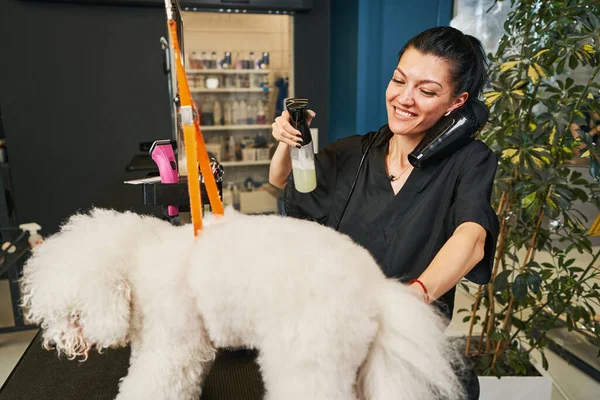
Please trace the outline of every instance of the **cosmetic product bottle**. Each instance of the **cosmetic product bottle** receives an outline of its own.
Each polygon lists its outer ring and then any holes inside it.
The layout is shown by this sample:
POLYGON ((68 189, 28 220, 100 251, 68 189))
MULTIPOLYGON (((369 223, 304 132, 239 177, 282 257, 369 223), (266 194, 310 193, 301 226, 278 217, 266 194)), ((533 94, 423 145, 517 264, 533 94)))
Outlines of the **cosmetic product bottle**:
POLYGON ((269 67, 269 53, 267 52, 263 52, 262 55, 262 59, 260 62, 260 68, 263 69, 268 69, 269 67))
POLYGON ((239 113, 240 108, 239 101, 238 103, 237 99, 233 101, 232 106, 232 123, 233 125, 237 125, 239 124, 240 112, 239 113))
POLYGON ((216 100, 213 104, 213 116, 215 125, 223 125, 223 115, 221 106, 220 101, 216 100))
POLYGON ((246 108, 246 124, 251 125, 253 125, 255 122, 255 118, 256 114, 253 110, 253 107, 251 103, 249 101, 246 108))
POLYGON ((239 105, 239 119, 238 124, 243 125, 247 124, 247 106, 246 101, 242 100, 239 105))
POLYGON ((236 161, 236 150, 235 146, 236 146, 235 140, 233 136, 230 136, 228 144, 228 157, 229 161, 236 161))
POLYGON ((232 125, 233 123, 233 115, 232 106, 231 102, 227 101, 224 104, 224 113, 223 117, 224 119, 224 125, 232 125))
POLYGON ((256 123, 262 125, 266 124, 266 116, 262 100, 259 100, 258 103, 258 108, 257 112, 256 123))

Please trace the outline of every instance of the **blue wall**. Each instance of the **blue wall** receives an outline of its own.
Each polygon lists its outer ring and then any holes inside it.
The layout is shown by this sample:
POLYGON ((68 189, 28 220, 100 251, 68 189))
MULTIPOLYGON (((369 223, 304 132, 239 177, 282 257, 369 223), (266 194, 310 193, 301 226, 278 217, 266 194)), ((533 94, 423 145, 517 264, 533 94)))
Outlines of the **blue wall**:
POLYGON ((448 0, 333 0, 331 12, 331 92, 329 142, 355 134, 361 134, 377 129, 387 122, 385 106, 385 91, 397 62, 398 52, 409 39, 423 30, 437 26, 448 25, 452 16, 453 0, 448 0))
MULTIPOLYGON (((343 132, 355 132, 356 126, 357 104, 355 100, 357 91, 357 62, 358 56, 357 52, 358 32, 358 6, 359 0, 332 0, 331 4, 330 45, 331 50, 330 63, 330 96, 328 141, 319 140, 321 144, 332 142, 337 138, 346 136, 343 132), (336 128, 336 132, 332 132, 332 127, 336 128)), ((319 110, 315 110, 318 119, 319 110)))

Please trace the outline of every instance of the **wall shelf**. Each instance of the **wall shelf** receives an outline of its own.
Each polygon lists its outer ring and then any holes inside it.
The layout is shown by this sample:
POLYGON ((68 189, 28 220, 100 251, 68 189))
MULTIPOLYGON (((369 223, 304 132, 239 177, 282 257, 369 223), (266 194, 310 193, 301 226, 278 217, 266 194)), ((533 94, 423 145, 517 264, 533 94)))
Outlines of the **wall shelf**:
POLYGON ((201 126, 201 130, 204 132, 215 131, 222 131, 243 130, 252 130, 271 129, 271 125, 261 124, 259 125, 255 124, 253 125, 213 125, 201 126))
POLYGON ((258 161, 229 161, 221 162, 222 167, 233 167, 252 166, 269 165, 271 161, 272 160, 262 160, 258 161))
POLYGON ((272 71, 266 69, 258 70, 260 69, 255 70, 245 69, 247 70, 241 69, 240 70, 234 69, 188 69, 185 73, 194 74, 268 74, 272 71))
POLYGON ((269 93, 269 88, 224 88, 209 89, 205 88, 192 88, 189 90, 193 93, 251 93, 269 93))

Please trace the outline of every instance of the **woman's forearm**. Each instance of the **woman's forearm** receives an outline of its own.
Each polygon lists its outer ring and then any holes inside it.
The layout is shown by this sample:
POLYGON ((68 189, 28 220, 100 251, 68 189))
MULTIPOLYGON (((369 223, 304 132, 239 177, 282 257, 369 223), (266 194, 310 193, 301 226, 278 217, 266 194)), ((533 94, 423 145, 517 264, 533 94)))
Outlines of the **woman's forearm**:
POLYGON ((289 151, 289 146, 280 141, 271 161, 269 171, 269 183, 278 188, 282 189, 284 188, 292 169, 291 159, 289 151))
MULTIPOLYGON (((487 233, 484 228, 477 224, 472 222, 466 222, 459 226, 445 244, 428 267, 421 275, 418 279, 426 286, 428 293, 430 302, 436 300, 460 282, 460 280, 480 262, 484 258, 485 242, 487 233)), ((422 291, 421 287, 418 283, 414 283, 410 286, 416 290, 422 291)))

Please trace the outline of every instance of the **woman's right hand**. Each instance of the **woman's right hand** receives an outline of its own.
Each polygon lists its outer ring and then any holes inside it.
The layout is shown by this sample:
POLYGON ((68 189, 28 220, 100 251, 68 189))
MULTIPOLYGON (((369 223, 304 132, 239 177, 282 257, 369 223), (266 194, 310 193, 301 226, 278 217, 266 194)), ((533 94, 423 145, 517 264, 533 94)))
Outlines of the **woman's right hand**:
MULTIPOLYGON (((302 144, 302 134, 290 124, 290 114, 284 110, 281 116, 277 117, 272 125, 272 136, 278 141, 286 144, 290 146, 294 146, 300 148, 302 144)), ((312 110, 307 110, 307 122, 309 125, 316 115, 312 110)))

